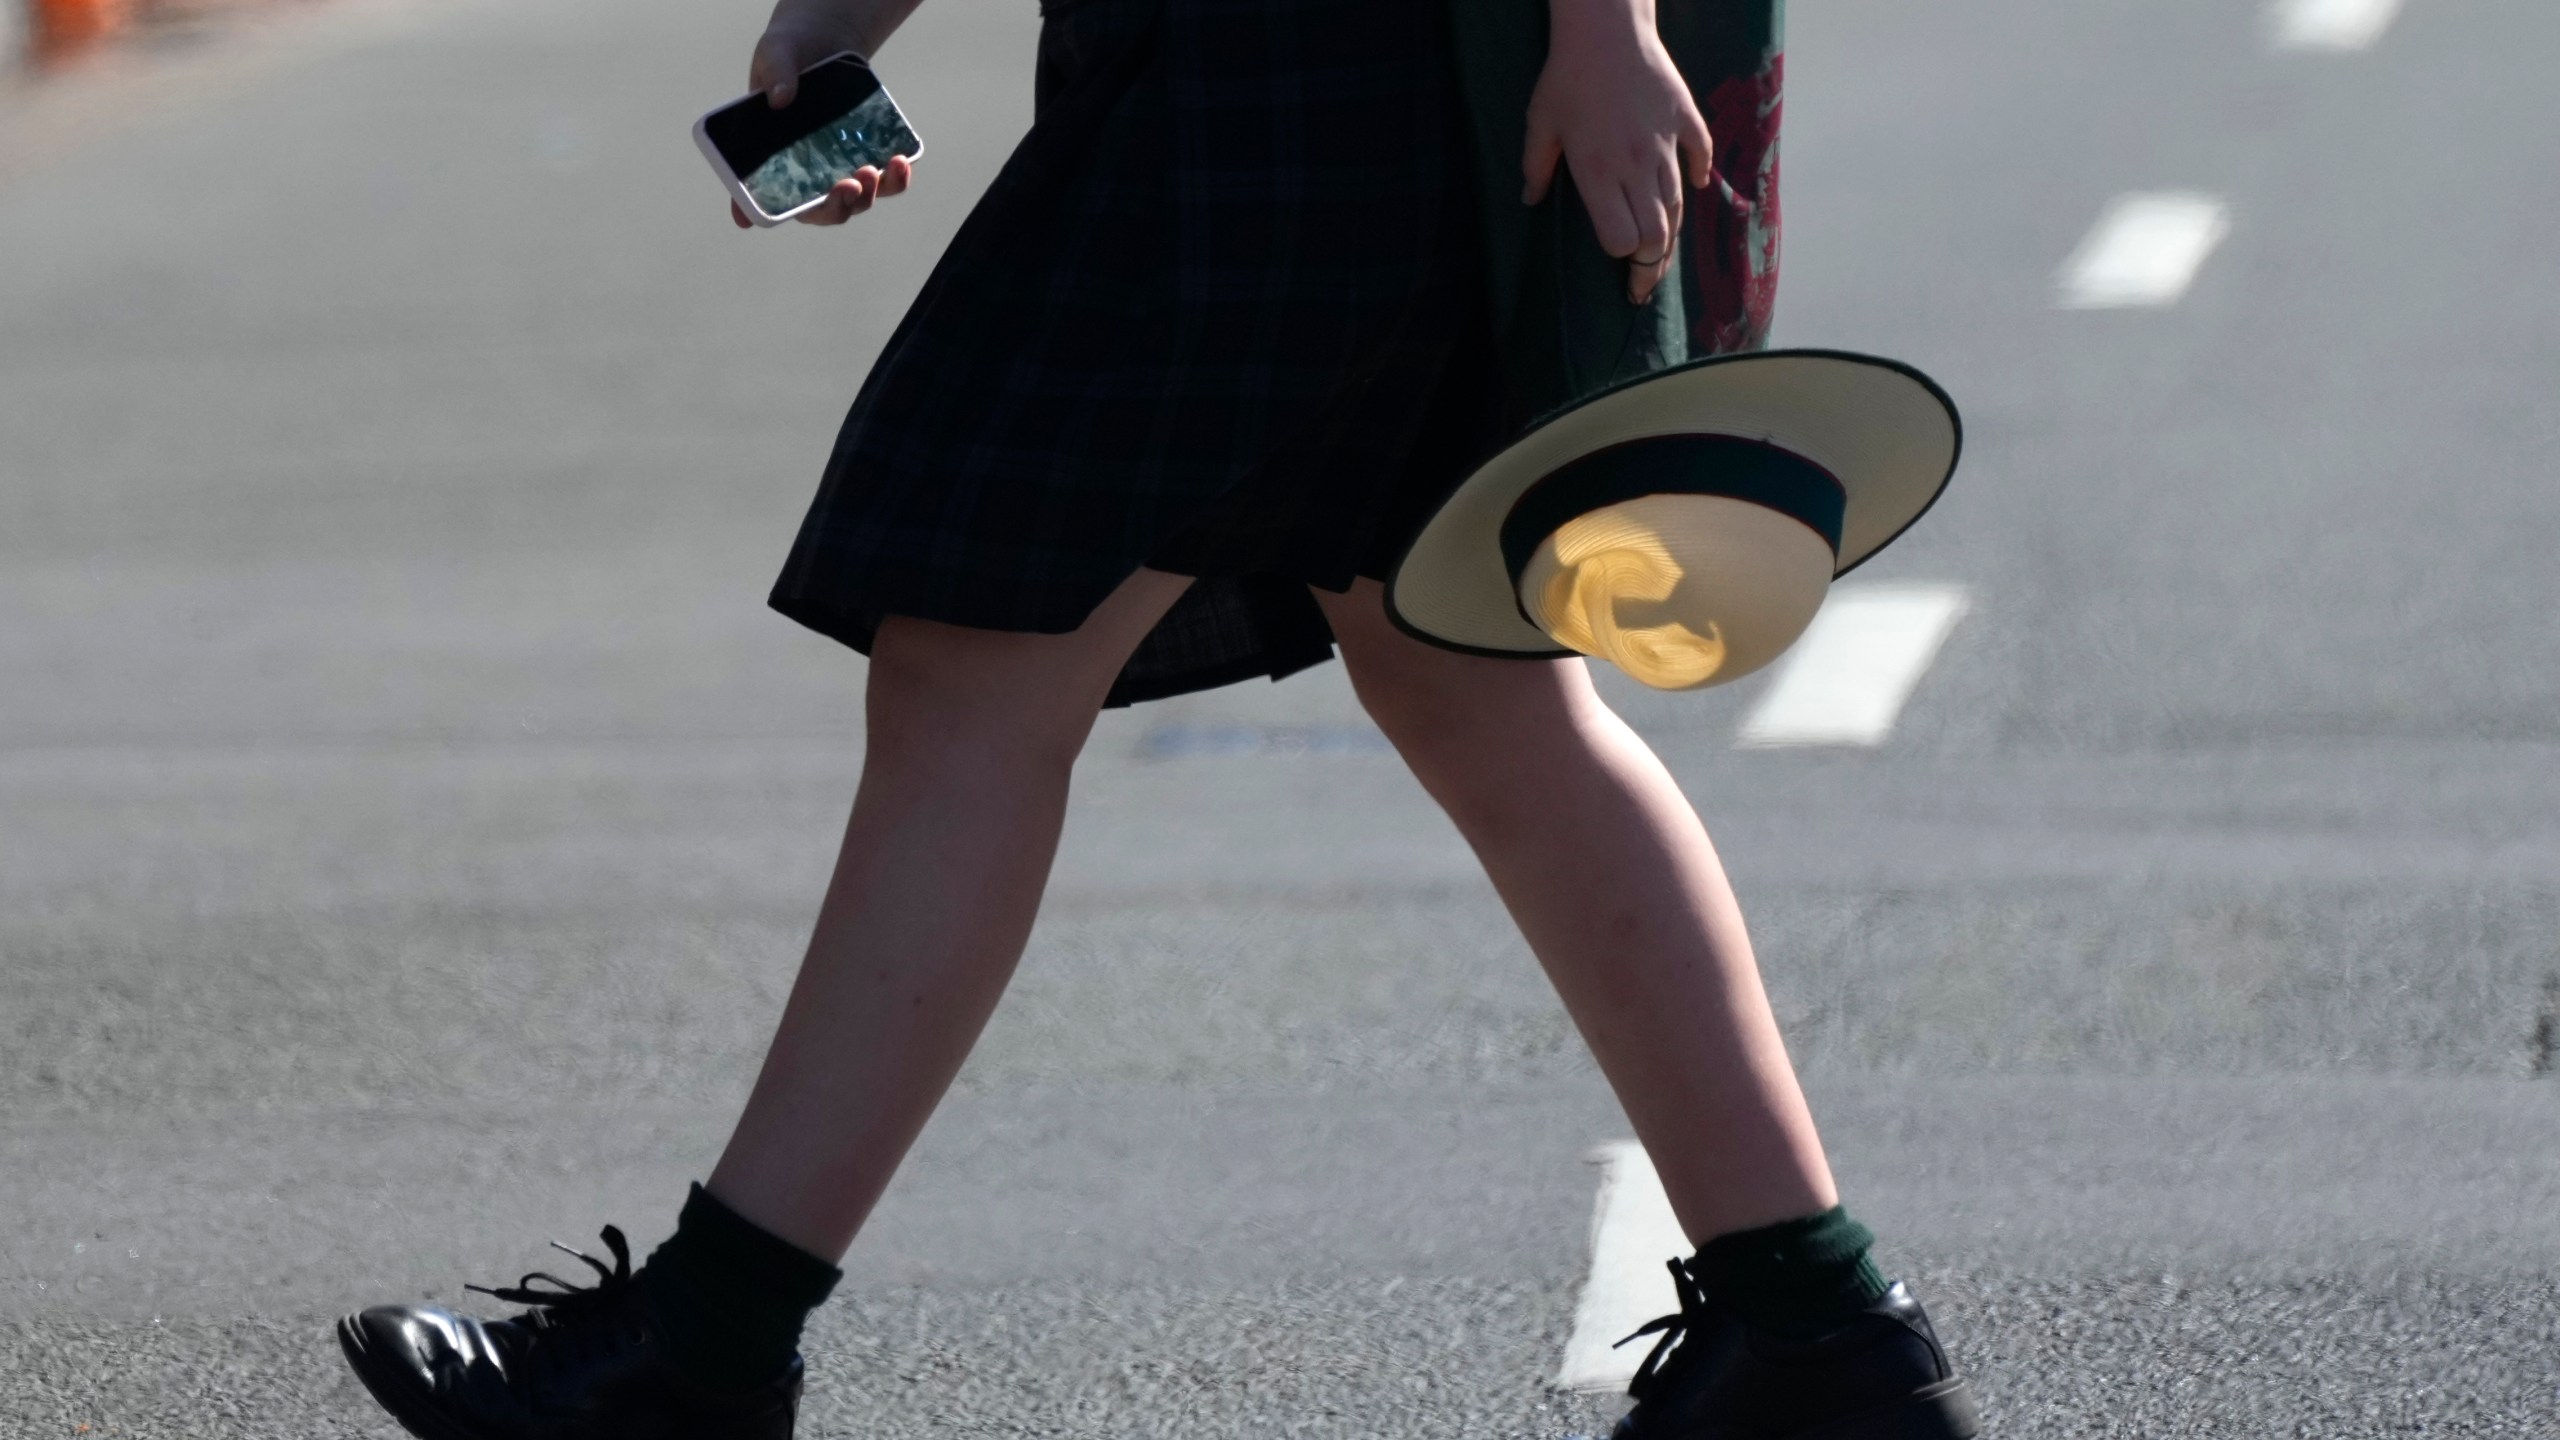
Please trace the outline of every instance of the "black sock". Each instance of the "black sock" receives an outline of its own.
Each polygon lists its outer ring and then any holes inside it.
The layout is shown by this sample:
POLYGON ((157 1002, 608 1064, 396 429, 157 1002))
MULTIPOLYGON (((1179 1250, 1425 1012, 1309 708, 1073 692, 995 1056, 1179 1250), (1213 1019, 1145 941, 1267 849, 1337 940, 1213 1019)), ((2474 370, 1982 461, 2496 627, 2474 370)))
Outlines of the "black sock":
POLYGON ((1873 1233, 1837 1206, 1816 1215, 1717 1237, 1704 1245, 1687 1266, 1704 1291, 1753 1326, 1784 1335, 1806 1336, 1823 1332, 1881 1298, 1889 1288, 1867 1253, 1874 1240, 1873 1233))
POLYGON ((640 1272, 645 1301, 677 1369, 698 1385, 716 1392, 745 1393, 783 1372, 796 1352, 805 1317, 825 1300, 841 1277, 841 1271, 747 1221, 696 1184, 682 1208, 675 1233, 654 1252, 640 1272))

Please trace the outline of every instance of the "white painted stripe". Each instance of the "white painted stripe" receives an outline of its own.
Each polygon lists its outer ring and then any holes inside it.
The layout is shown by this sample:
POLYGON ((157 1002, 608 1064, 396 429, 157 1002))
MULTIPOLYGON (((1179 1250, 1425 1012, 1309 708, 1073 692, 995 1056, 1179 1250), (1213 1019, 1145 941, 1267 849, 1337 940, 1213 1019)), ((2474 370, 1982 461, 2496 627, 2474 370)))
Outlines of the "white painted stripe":
POLYGON ((2295 50, 2350 51, 2368 48, 2380 38, 2401 9, 2402 0, 2275 0, 2270 12, 2270 29, 2277 48, 2295 50))
POLYGON ((2216 197, 2187 192, 2137 192, 2112 200, 2086 240, 2065 264, 2059 276, 2059 302, 2068 309, 2169 305, 2183 297, 2205 259, 2229 232, 2227 207, 2216 197))
POLYGON ((1623 1391, 1650 1347, 1650 1340, 1615 1349, 1616 1343, 1650 1321, 1679 1308, 1665 1263, 1692 1250, 1674 1216, 1649 1157, 1638 1143, 1628 1139, 1596 1148, 1590 1158, 1603 1169, 1591 1227, 1592 1264, 1557 1383, 1560 1388, 1586 1392, 1623 1391))
POLYGON ((1848 587, 1834 591, 1743 724, 1737 743, 1747 747, 1814 746, 1877 746, 1889 735, 1902 706, 1969 605, 1965 592, 1956 586, 1895 584, 1848 587))

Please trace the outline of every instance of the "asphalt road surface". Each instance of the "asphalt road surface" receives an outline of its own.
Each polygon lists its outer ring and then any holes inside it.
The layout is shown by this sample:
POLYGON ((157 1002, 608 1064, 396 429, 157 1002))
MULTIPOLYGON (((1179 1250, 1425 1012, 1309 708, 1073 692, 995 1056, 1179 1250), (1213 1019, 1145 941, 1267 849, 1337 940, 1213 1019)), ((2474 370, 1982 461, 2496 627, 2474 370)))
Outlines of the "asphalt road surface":
MULTIPOLYGON (((936 0, 880 60, 932 149, 914 194, 839 232, 734 233, 684 127, 738 85, 761 8, 744 0, 352 0, 0 98, 0 1435, 386 1436, 325 1338, 345 1308, 508 1280, 610 1220, 654 1244, 742 1094, 812 911, 859 760, 860 663, 761 608, 845 401, 935 254, 1028 119, 1029 0, 936 0)), ((1972 449, 1944 506, 1860 580, 1952 587, 1965 609, 1875 746, 1738 747, 1770 678, 1692 697, 1613 690, 1703 807, 1734 870, 1851 1201, 1931 1301, 2003 1437, 2560 1435, 2560 695, 2560 92, 2560 12, 2541 0, 2413 0, 2361 48, 2280 48, 2253 0, 1825 0, 1792 17, 1782 342, 1877 349, 1925 364, 1966 404, 1972 449), (2069 309, 2056 280, 2119 195, 2189 196, 2220 241, 2169 258, 2157 304, 2069 309)), ((1473 1437, 1589 1434, 1615 1407, 1551 1388, 1589 1256, 1593 1148, 1626 1130, 1488 889, 1328 669, 1109 716, 1087 757, 1058 881, 1015 992, 816 1324, 806 1435, 1473 1437)))

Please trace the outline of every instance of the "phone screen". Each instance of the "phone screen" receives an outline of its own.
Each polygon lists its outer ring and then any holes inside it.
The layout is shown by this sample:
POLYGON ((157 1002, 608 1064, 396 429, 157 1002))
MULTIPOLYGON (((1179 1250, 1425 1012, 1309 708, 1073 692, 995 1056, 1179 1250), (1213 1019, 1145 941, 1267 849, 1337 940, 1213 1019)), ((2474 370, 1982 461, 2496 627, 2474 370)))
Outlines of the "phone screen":
POLYGON ((793 104, 776 110, 762 94, 748 97, 707 116, 703 130, 745 188, 769 215, 782 215, 823 195, 835 182, 866 166, 882 166, 892 157, 919 154, 922 144, 867 64, 845 55, 803 72, 793 104))

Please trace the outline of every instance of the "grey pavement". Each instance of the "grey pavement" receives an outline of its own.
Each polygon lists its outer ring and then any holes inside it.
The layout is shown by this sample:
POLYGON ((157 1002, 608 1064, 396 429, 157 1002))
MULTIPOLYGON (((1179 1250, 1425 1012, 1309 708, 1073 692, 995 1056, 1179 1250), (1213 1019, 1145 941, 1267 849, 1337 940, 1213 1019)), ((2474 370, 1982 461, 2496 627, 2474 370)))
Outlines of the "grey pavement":
MULTIPOLYGON (((860 761, 860 663, 760 605, 852 386, 1026 117, 1032 7, 933 0, 880 61, 932 149, 916 192, 841 232, 734 233, 683 128, 737 86, 761 7, 662 0, 348 0, 0 101, 0 1435, 385 1436, 324 1339, 342 1308, 506 1280, 611 1220, 651 1244, 715 1151, 789 976, 860 761)), ((1851 1201, 1930 1297, 2005 1436, 2560 1435, 2560 856, 2560 344, 2560 107, 2546 81, 2560 13, 2524 0, 2418 0, 2370 53, 2270 55, 2251 3, 1835 0, 1792 16, 1781 341, 1885 350, 1930 367, 1966 405, 1971 449, 1954 491, 1875 575, 1965 585, 1974 603, 1882 749, 1784 754, 1732 748, 1760 680, 1701 696, 1610 690, 1699 801, 1731 865, 1851 1201), (2113 194, 2152 187, 2222 195, 2234 230, 2178 306, 2107 314, 2052 309, 2051 274, 2113 194)), ((1542 1436, 1591 1432, 1613 1407, 1548 1390, 1584 1267, 1594 1146, 1625 1127, 1472 862, 1327 669, 1107 716, 1087 757, 1053 895, 1007 1007, 889 1199, 816 1333, 808 1434, 1542 1436)))

